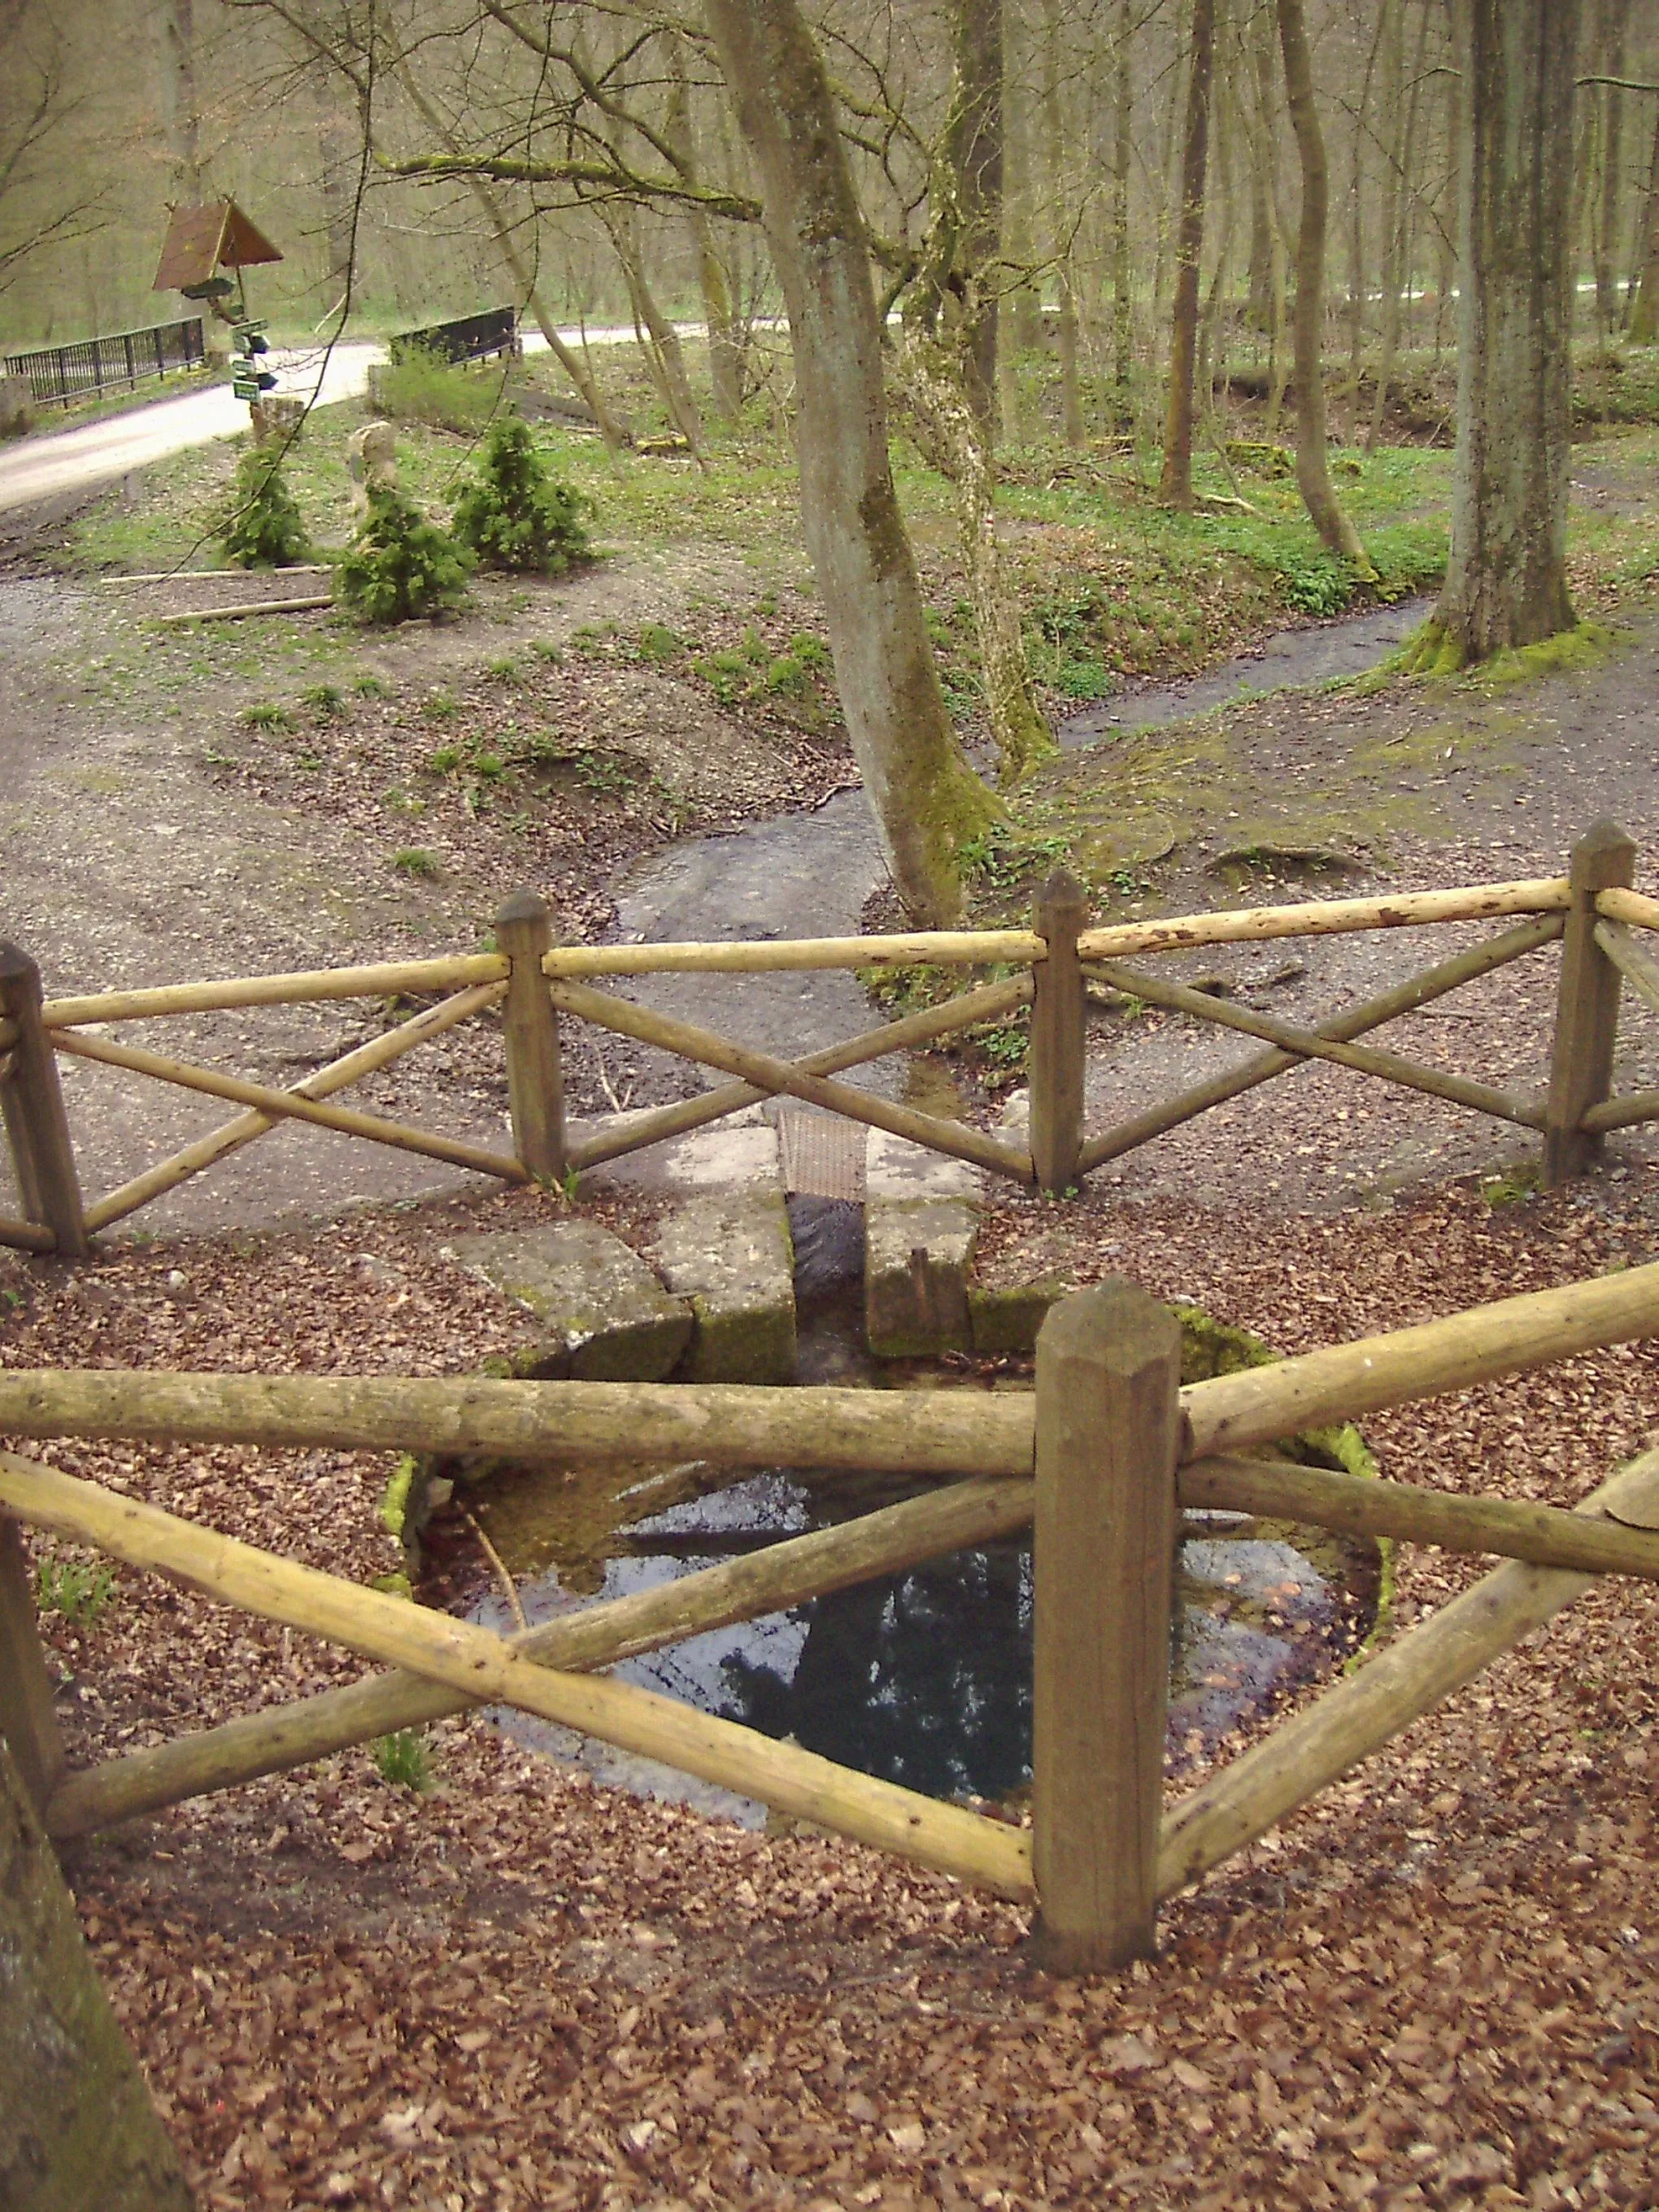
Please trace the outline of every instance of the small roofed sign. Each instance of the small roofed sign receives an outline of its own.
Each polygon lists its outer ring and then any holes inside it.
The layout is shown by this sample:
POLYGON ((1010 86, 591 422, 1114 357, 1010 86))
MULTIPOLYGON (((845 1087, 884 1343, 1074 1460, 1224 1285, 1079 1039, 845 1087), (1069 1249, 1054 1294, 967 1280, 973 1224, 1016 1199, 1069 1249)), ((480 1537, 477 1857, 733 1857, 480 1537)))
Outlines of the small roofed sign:
POLYGON ((153 289, 178 290, 188 297, 204 297, 224 285, 221 272, 283 260, 282 252, 264 235, 234 201, 227 199, 200 205, 179 207, 173 211, 153 289))

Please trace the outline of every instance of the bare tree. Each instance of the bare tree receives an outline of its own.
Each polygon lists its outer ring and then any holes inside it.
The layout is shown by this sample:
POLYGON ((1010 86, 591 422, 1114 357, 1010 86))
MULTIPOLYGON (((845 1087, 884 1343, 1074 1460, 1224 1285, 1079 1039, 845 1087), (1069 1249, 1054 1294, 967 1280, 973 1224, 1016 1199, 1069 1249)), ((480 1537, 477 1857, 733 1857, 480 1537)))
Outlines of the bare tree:
POLYGON ((1216 0, 1193 0, 1188 99, 1182 158, 1169 379, 1159 500, 1170 507, 1188 507, 1193 504, 1191 474, 1194 406, 1194 391, 1214 42, 1216 0))
POLYGON ((61 158, 64 139, 84 102, 68 88, 62 33, 49 0, 0 0, 0 52, 8 58, 0 74, 0 292, 15 278, 26 259, 46 248, 88 234, 107 221, 106 194, 100 182, 85 180, 81 165, 61 158))

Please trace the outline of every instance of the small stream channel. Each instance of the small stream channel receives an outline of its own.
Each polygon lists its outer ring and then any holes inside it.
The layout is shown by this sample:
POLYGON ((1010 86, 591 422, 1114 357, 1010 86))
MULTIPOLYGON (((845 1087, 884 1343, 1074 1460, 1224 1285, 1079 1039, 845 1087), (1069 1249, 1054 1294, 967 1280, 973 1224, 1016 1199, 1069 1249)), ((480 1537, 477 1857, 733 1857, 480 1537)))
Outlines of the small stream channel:
MULTIPOLYGON (((1000 1801, 1018 1797, 1030 1774, 1032 1572, 1030 1543, 1011 1541, 956 1553, 778 1614, 710 1632, 619 1665, 617 1676, 931 1796, 1000 1801)), ((641 1465, 618 1468, 540 1468, 501 1473, 468 1488, 466 1498, 514 1579, 529 1622, 659 1584, 739 1553, 858 1516, 926 1486, 898 1477, 775 1468, 723 1480, 716 1469, 641 1465)), ((1167 1754, 1177 1771, 1297 1683, 1334 1670, 1361 1642, 1374 1621, 1382 1573, 1375 1545, 1219 1513, 1186 1516, 1176 1560, 1167 1754)), ((865 1349, 857 1208, 793 1200, 799 1249, 830 1257, 800 1280, 799 1382, 874 1388, 1030 1389, 1030 1364, 876 1363, 865 1349)), ((610 1783, 759 1825, 764 1808, 648 1762, 522 1715, 497 1711, 492 1717, 513 1735, 610 1783)), ((1196 1320, 1188 1328, 1188 1379, 1234 1363, 1248 1340, 1196 1320)), ((468 1617, 509 1632, 514 1623, 499 1587, 474 1591, 468 1617)), ((1305 1446, 1305 1455, 1338 1465, 1332 1452, 1305 1446)))

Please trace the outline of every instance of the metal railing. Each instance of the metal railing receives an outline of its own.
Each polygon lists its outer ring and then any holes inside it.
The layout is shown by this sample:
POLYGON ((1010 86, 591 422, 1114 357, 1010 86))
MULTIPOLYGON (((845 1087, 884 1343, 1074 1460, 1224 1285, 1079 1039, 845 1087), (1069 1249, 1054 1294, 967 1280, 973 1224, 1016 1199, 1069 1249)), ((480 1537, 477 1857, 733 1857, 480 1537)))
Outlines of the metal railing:
POLYGON ((198 317, 56 346, 6 354, 0 357, 4 374, 25 380, 34 404, 67 407, 116 388, 134 389, 140 382, 178 370, 204 367, 206 359, 204 323, 198 317))

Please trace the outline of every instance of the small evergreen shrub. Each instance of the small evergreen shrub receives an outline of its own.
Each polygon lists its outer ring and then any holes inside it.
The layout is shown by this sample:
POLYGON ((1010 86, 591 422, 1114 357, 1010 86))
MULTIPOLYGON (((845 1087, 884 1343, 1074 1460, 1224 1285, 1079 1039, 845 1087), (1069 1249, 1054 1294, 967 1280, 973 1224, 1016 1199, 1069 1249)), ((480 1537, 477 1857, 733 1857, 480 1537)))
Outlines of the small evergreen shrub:
POLYGON ((363 623, 392 623, 421 617, 431 617, 462 604, 474 559, 470 551, 423 514, 413 501, 393 486, 371 489, 368 514, 355 539, 340 559, 336 568, 336 595, 350 617, 363 623))
POLYGON ((243 568, 288 566, 303 561, 310 549, 301 511, 281 475, 274 456, 257 447, 244 454, 238 465, 233 491, 219 526, 227 557, 243 568))
POLYGON ((454 511, 454 531, 484 565, 496 568, 558 574, 589 555, 589 541, 583 518, 591 507, 585 495, 552 478, 535 446, 529 426, 516 415, 498 417, 484 442, 475 480, 463 492, 454 511))

